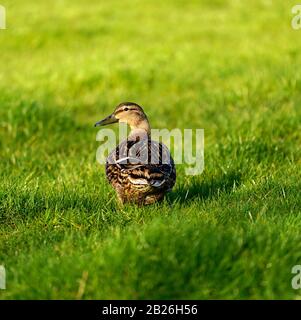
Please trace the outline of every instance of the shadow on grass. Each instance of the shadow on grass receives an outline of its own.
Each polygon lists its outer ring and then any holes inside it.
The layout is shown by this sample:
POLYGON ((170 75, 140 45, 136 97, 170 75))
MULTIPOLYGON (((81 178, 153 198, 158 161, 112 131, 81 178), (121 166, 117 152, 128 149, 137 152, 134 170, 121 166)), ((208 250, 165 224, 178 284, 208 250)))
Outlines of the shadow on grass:
POLYGON ((231 173, 221 175, 216 177, 207 177, 203 180, 199 179, 191 179, 188 185, 186 184, 181 185, 171 193, 168 197, 171 202, 177 201, 181 204, 188 203, 196 199, 204 200, 216 198, 223 194, 229 194, 230 192, 241 184, 241 174, 236 172, 229 172, 231 173))

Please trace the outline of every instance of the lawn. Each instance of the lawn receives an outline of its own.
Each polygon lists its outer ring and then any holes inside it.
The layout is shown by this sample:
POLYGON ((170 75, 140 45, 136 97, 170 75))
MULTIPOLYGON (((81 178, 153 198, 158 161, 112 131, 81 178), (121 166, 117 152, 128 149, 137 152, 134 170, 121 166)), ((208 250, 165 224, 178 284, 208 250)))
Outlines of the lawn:
POLYGON ((301 31, 291 27, 293 1, 288 1, 182 0, 65 1, 1 0, 7 11, 7 30, 0 30, 0 263, 6 267, 6 290, 0 290, 0 299, 296 299, 301 298, 301 290, 291 289, 292 267, 301 263, 301 68, 301 31), (133 101, 143 105, 153 128, 203 128, 205 133, 205 169, 201 175, 185 176, 185 165, 177 165, 177 182, 173 191, 163 203, 142 208, 134 206, 118 207, 115 194, 105 179, 104 167, 97 163, 95 156, 99 144, 93 124, 107 115, 122 101, 133 101))

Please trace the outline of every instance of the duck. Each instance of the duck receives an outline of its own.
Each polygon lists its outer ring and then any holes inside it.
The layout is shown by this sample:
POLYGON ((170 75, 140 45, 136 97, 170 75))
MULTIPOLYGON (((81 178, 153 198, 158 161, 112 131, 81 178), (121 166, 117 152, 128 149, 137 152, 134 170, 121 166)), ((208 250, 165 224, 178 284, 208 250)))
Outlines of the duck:
POLYGON ((167 192, 171 191, 175 184, 176 180, 176 170, 174 162, 169 150, 163 143, 155 141, 151 139, 151 129, 149 121, 142 107, 135 103, 131 102, 123 102, 116 107, 113 113, 102 120, 95 123, 95 127, 103 126, 118 123, 126 123, 130 128, 130 132, 127 138, 119 143, 117 147, 111 151, 106 159, 105 169, 106 175, 108 181, 116 191, 118 200, 122 205, 128 203, 136 204, 141 206, 153 204, 163 200, 167 192))

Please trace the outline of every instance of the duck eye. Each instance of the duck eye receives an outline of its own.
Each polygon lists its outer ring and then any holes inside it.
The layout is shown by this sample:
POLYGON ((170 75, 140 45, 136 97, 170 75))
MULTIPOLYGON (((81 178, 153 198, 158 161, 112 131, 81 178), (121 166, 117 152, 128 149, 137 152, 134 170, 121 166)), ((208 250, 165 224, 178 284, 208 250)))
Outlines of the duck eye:
POLYGON ((127 107, 122 110, 127 111, 129 110, 129 109, 127 107))

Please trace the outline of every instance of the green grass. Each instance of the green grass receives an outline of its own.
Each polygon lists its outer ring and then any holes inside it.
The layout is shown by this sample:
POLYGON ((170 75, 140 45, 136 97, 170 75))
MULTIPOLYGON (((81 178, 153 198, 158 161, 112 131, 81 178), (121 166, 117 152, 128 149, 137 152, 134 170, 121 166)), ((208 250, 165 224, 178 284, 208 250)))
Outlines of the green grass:
POLYGON ((7 271, 7 290, 0 290, 0 299, 115 299, 155 298, 226 299, 232 298, 301 299, 301 291, 291 289, 292 267, 301 263, 301 159, 301 106, 301 32, 290 27, 292 1, 198 1, 116 1, 40 1, 2 0, 7 10, 7 30, 0 30, 0 261, 7 271), (177 166, 178 178, 174 191, 163 204, 140 208, 134 206, 118 207, 114 193, 105 180, 104 169, 94 160, 98 145, 94 123, 111 112, 120 101, 134 101, 144 106, 154 128, 205 128, 205 171, 199 176, 185 176, 183 166, 177 166))

